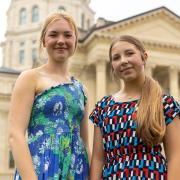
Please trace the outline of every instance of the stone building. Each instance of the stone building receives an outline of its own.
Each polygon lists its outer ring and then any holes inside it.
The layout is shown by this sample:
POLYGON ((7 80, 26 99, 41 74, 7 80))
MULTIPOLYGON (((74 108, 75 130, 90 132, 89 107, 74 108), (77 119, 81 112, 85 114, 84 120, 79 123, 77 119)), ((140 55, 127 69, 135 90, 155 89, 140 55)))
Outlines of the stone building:
MULTIPOLYGON (((71 69, 72 74, 82 81, 88 89, 90 102, 89 109, 92 110, 96 101, 100 99, 103 95, 113 93, 117 90, 119 85, 112 81, 110 75, 110 68, 108 56, 109 45, 113 38, 119 35, 128 34, 135 36, 141 40, 145 45, 149 55, 146 69, 147 73, 159 81, 166 92, 170 93, 180 101, 180 27, 180 17, 165 7, 162 7, 115 22, 113 22, 100 18, 94 24, 94 13, 89 6, 90 0, 39 0, 12 0, 9 8, 7 12, 8 17, 7 22, 6 40, 1 45, 3 52, 3 65, 0 69, 0 127, 1 131, 0 142, 0 179, 5 180, 11 180, 14 169, 14 165, 7 141, 7 135, 8 123, 7 119, 11 94, 15 81, 20 72, 23 70, 35 67, 38 63, 38 42, 39 34, 44 17, 48 14, 54 11, 64 10, 72 14, 78 25, 80 34, 78 47, 76 53, 71 59, 71 69)), ((90 143, 92 148, 92 138, 93 134, 92 125, 89 125, 90 133, 90 143)))

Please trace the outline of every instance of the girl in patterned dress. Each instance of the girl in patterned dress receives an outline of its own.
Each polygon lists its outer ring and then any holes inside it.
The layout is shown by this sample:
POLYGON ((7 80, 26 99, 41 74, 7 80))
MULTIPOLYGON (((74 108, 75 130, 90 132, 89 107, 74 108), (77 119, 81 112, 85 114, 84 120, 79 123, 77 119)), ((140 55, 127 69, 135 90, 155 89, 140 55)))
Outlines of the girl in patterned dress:
POLYGON ((121 79, 124 83, 123 87, 118 92, 113 95, 103 97, 97 104, 95 108, 90 115, 90 119, 94 124, 94 138, 92 160, 90 174, 90 180, 96 180, 102 179, 109 180, 117 180, 115 179, 125 180, 180 180, 180 174, 180 107, 177 101, 170 95, 164 94, 158 82, 150 77, 146 76, 144 70, 147 60, 147 54, 141 42, 137 39, 129 35, 125 35, 113 41, 110 47, 109 54, 112 71, 115 77, 121 79), (162 145, 163 142, 166 158, 162 153, 161 143, 162 145))
POLYGON ((40 40, 40 49, 45 48, 47 52, 48 58, 47 63, 41 66, 21 73, 16 82, 12 95, 9 117, 10 126, 9 139, 10 145, 17 169, 14 179, 19 180, 84 180, 88 179, 89 173, 88 149, 87 102, 86 92, 84 92, 84 88, 80 82, 70 75, 68 68, 68 60, 74 53, 77 45, 78 37, 77 29, 74 21, 69 15, 62 13, 55 13, 47 17, 42 30, 40 40), (25 134, 27 129, 28 142, 26 142, 25 134))

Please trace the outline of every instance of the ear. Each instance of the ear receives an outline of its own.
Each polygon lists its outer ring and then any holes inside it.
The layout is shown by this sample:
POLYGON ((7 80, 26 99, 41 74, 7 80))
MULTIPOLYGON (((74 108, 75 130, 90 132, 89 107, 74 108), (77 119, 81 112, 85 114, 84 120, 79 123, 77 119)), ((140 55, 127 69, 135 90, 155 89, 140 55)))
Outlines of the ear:
POLYGON ((143 56, 143 60, 144 66, 146 64, 148 57, 148 56, 147 52, 144 52, 143 56))
POLYGON ((46 47, 45 40, 43 38, 43 47, 46 47))

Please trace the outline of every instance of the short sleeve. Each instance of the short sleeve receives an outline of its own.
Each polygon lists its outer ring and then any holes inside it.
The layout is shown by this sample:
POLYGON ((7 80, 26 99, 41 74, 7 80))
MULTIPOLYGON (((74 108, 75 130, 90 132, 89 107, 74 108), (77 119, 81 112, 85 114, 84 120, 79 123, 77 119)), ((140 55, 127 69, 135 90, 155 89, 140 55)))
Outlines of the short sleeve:
POLYGON ((177 115, 180 115, 180 107, 179 103, 175 100, 173 96, 168 95, 164 95, 163 100, 164 111, 165 121, 166 125, 170 124, 177 115))
POLYGON ((99 101, 96 103, 95 107, 91 113, 90 114, 89 118, 93 123, 95 125, 99 127, 101 127, 103 120, 103 112, 104 108, 106 105, 107 96, 104 97, 99 101))

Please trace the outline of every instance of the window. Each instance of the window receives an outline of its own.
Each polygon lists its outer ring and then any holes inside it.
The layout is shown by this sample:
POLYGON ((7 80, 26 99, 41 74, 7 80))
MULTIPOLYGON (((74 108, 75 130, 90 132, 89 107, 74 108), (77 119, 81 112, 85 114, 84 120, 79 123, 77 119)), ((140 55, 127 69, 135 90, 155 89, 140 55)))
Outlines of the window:
POLYGON ((83 13, 81 16, 81 26, 83 30, 84 28, 84 21, 85 17, 83 13))
POLYGON ((19 62, 20 64, 24 64, 25 58, 25 52, 22 48, 19 52, 19 62))
POLYGON ((26 10, 27 9, 23 8, 20 10, 19 19, 19 24, 21 25, 26 24, 26 20, 27 18, 26 14, 26 10))
POLYGON ((36 44, 37 40, 32 40, 32 45, 36 44))
POLYGON ((25 42, 23 41, 19 43, 20 48, 18 49, 20 49, 19 52, 19 62, 20 64, 24 64, 25 58, 25 49, 24 51, 25 46, 25 42))
POLYGON ((90 26, 90 20, 88 18, 87 23, 87 27, 89 30, 90 26))
POLYGON ((32 50, 32 60, 33 64, 35 64, 37 60, 37 50, 38 49, 34 48, 32 50))
POLYGON ((32 15, 31 20, 34 24, 34 22, 38 22, 39 18, 39 8, 37 6, 33 6, 32 11, 32 15))
POLYGON ((13 152, 9 151, 9 168, 14 168, 15 166, 15 165, 12 153, 13 152))
POLYGON ((20 42, 20 47, 23 47, 25 43, 24 42, 20 42))
POLYGON ((66 11, 65 7, 63 6, 59 6, 58 10, 61 11, 66 11))

